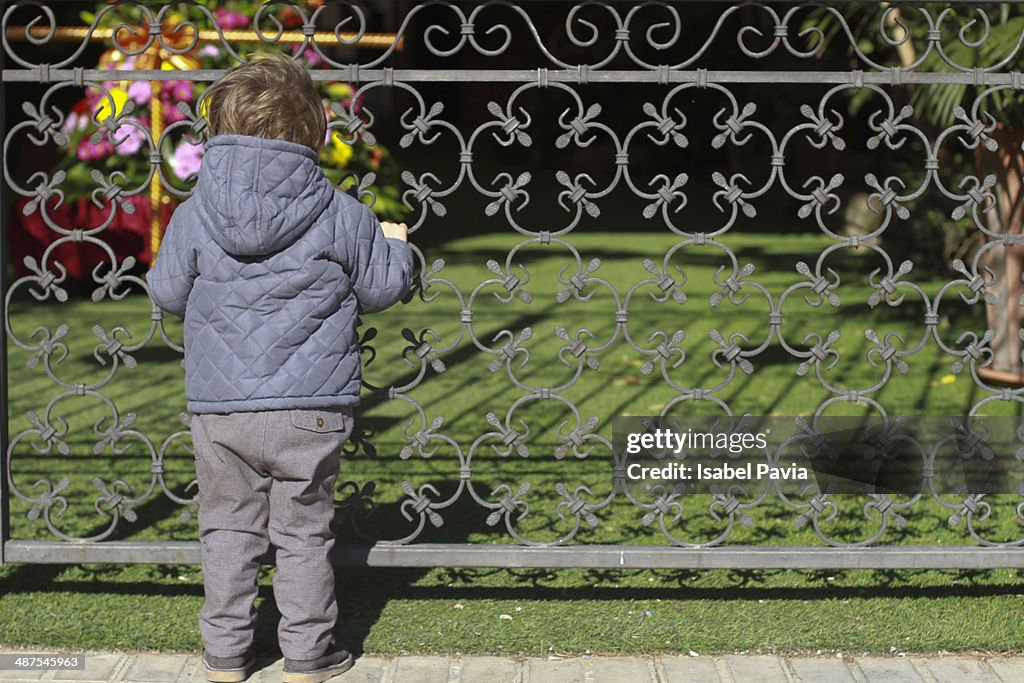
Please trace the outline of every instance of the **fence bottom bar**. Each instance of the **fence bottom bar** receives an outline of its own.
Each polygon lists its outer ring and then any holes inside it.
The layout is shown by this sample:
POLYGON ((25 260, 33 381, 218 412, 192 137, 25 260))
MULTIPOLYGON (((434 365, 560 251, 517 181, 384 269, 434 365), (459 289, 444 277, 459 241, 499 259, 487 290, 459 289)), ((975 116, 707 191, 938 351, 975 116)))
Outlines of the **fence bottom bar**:
MULTIPOLYGON (((385 567, 460 567, 658 569, 959 569, 1024 568, 1024 548, 989 548, 974 546, 897 546, 864 548, 732 546, 709 548, 682 548, 671 546, 580 545, 557 547, 529 547, 510 545, 467 544, 365 545, 339 545, 335 546, 332 557, 335 565, 385 567)), ((127 541, 92 543, 12 540, 5 543, 5 562, 33 564, 200 564, 199 542, 139 542, 127 541)), ((267 556, 264 562, 273 563, 273 556, 267 556)))

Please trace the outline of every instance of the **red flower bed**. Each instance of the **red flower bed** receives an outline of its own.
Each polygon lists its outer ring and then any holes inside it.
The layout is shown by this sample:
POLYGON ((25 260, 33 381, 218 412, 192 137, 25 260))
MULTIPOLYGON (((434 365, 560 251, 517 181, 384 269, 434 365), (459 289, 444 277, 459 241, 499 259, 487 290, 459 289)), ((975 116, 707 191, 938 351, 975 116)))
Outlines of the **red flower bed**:
MULTIPOLYGON (((131 215, 120 209, 111 224, 94 236, 110 246, 120 263, 130 255, 143 265, 151 263, 150 236, 151 207, 148 196, 139 195, 128 198, 136 210, 131 215)), ((21 197, 14 205, 10 222, 9 241, 17 278, 31 274, 24 264, 24 257, 30 256, 41 262, 45 250, 62 236, 45 224, 40 208, 26 216, 23 209, 31 199, 21 197)), ((56 262, 66 267, 69 279, 91 279, 93 270, 100 264, 109 264, 110 259, 106 251, 89 241, 75 242, 69 239, 55 248, 44 267, 53 272, 59 272, 52 264, 56 262)), ((47 204, 47 214, 55 224, 63 228, 88 230, 97 228, 109 217, 110 207, 100 208, 87 199, 64 203, 57 207, 57 198, 52 198, 47 204)), ((161 229, 165 228, 174 204, 163 204, 161 212, 161 229)))

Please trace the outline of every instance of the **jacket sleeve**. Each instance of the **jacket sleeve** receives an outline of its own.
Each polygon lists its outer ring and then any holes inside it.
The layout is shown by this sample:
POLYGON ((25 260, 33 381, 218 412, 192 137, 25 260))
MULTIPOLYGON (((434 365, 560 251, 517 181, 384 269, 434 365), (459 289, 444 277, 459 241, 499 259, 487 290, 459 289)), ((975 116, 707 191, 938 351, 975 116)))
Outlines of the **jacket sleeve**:
POLYGON ((198 273, 197 264, 197 253, 194 245, 189 243, 189 222, 185 217, 187 209, 182 205, 174 212, 168 225, 155 263, 146 276, 151 299, 159 308, 176 315, 184 317, 187 302, 198 273))
POLYGON ((384 310, 400 300, 412 286, 413 258, 412 250, 405 241, 385 237, 378 220, 371 210, 363 204, 359 204, 354 208, 342 213, 348 224, 356 226, 347 233, 335 230, 336 248, 341 256, 340 260, 350 276, 361 313, 371 313, 384 310))

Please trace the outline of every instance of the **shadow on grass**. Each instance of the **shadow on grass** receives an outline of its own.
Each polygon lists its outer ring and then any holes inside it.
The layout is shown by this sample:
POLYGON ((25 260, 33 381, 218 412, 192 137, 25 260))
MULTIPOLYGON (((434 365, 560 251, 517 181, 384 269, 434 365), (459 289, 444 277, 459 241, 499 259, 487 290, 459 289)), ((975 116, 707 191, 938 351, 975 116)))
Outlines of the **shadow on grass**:
MULTIPOLYGON (((957 570, 957 585, 912 585, 902 583, 909 578, 897 570, 871 570, 872 586, 828 585, 825 580, 842 579, 844 571, 790 570, 723 570, 728 586, 688 586, 683 583, 704 577, 704 570, 660 570, 663 579, 673 580, 680 585, 645 587, 620 587, 581 585, 566 587, 542 585, 558 579, 561 573, 584 571, 576 569, 445 569, 443 578, 466 583, 500 576, 519 585, 495 586, 456 585, 442 586, 415 585, 432 569, 410 568, 336 567, 336 581, 339 604, 339 636, 358 651, 383 608, 390 600, 569 600, 709 600, 737 602, 759 600, 813 600, 837 596, 859 599, 930 599, 960 597, 984 597, 1020 594, 1020 585, 1014 582, 991 584, 971 583, 988 575, 988 571, 957 570), (797 571, 815 586, 758 586, 776 573, 797 571)), ((5 594, 42 593, 65 593, 150 596, 203 596, 203 586, 105 581, 80 581, 52 582, 54 576, 64 570, 65 565, 52 565, 49 572, 39 572, 37 567, 24 566, 3 581, 5 594)), ((272 606, 273 588, 268 585, 260 585, 259 595, 270 608, 259 611, 256 642, 264 641, 265 650, 271 649, 279 614, 272 606)), ((649 570, 586 570, 586 581, 617 581, 649 570)))
MULTIPOLYGON (((507 586, 415 586, 424 575, 434 569, 406 568, 336 567, 336 577, 341 614, 339 624, 344 621, 346 611, 365 611, 378 599, 364 590, 351 595, 346 585, 374 583, 383 600, 455 600, 459 599, 530 600, 642 600, 646 599, 740 601, 763 599, 782 600, 800 600, 817 599, 840 593, 845 598, 869 599, 883 597, 897 599, 1000 596, 1020 594, 1018 583, 983 584, 961 583, 941 586, 895 585, 887 570, 872 570, 871 575, 879 584, 870 586, 825 586, 776 587, 752 585, 767 579, 772 573, 797 572, 813 580, 817 570, 718 570, 726 573, 730 585, 714 587, 688 586, 683 585, 646 587, 543 586, 542 581, 557 580, 559 573, 582 571, 577 569, 470 569, 448 570, 445 575, 468 583, 488 575, 506 574, 523 585, 507 586)), ((197 584, 179 585, 106 581, 101 580, 53 582, 50 575, 34 567, 22 577, 16 572, 3 580, 5 594, 54 593, 155 596, 203 596, 203 587, 197 584)), ((649 570, 600 570, 587 573, 588 578, 610 581, 649 570)), ((672 570, 672 574, 695 578, 703 577, 703 571, 672 570)), ((260 585, 259 598, 273 598, 272 586, 260 585)), ((49 565, 58 575, 67 565, 49 565)), ((830 578, 842 577, 843 571, 828 572, 830 578)), ((990 572, 978 570, 978 579, 990 572)))

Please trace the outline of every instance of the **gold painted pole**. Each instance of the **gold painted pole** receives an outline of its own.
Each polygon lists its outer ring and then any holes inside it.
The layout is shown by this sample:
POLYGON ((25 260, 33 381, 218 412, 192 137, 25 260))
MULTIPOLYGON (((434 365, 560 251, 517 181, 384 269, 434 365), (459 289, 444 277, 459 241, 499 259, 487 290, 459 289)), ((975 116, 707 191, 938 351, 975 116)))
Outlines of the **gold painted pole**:
MULTIPOLYGON (((98 27, 90 30, 90 27, 56 27, 51 40, 65 42, 80 41, 87 38, 94 41, 112 39, 115 29, 98 27)), ((210 29, 200 29, 199 34, 199 42, 219 42, 223 41, 232 42, 263 42, 254 30, 227 30, 220 33, 210 29)), ((396 34, 386 33, 365 33, 354 46, 385 49, 397 42, 396 49, 402 50, 404 39, 398 39, 396 34)), ((300 31, 284 31, 276 43, 303 43, 307 37, 300 31)), ((340 44, 334 32, 316 32, 312 38, 317 44, 332 45, 340 44)), ((14 26, 6 29, 7 40, 26 40, 26 26, 14 26)), ((31 29, 32 38, 44 38, 49 34, 46 28, 37 26, 31 29)), ((354 33, 340 33, 342 40, 353 41, 358 35, 354 33)), ((183 38, 190 41, 192 32, 184 29, 182 33, 183 38)), ((126 36, 131 32, 125 31, 126 36)))
MULTIPOLYGON (((163 195, 159 170, 154 168, 154 174, 150 184, 151 221, 150 244, 151 253, 150 258, 151 266, 155 261, 162 240, 161 226, 161 214, 163 195)), ((162 83, 154 80, 151 84, 150 110, 151 124, 151 132, 155 145, 159 145, 159 140, 163 130, 161 93, 162 83)))

